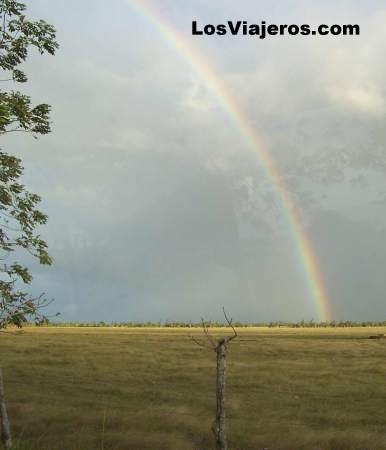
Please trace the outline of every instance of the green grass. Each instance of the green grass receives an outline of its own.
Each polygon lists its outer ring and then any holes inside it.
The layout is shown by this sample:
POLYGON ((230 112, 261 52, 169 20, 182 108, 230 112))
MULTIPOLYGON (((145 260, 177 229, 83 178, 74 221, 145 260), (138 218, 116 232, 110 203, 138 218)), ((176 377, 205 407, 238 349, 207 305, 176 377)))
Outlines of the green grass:
MULTIPOLYGON (((215 354, 194 344, 185 329, 85 328, 28 328, 19 332, 0 333, 0 352, 10 419, 18 450, 208 450, 214 448, 210 429, 214 410, 215 354)), ((227 409, 229 443, 233 450, 386 450, 386 340, 368 340, 368 334, 386 333, 386 329, 276 329, 240 329, 240 338, 231 343, 228 359, 227 409)), ((200 338, 200 329, 192 332, 200 338)), ((210 330, 215 334, 225 330, 210 330)))

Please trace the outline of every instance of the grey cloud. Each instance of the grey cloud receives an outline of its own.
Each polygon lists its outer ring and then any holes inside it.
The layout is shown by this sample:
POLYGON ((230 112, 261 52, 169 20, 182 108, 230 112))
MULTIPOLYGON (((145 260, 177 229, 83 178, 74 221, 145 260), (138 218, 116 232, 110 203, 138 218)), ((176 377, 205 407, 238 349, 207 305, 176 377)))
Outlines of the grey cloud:
MULTIPOLYGON (((120 320, 197 319, 202 315, 220 317, 222 304, 230 308, 238 320, 257 320, 317 318, 294 245, 270 180, 262 172, 257 155, 250 150, 212 92, 184 58, 124 2, 117 2, 113 18, 105 2, 59 4, 41 0, 34 4, 34 13, 56 24, 62 47, 55 58, 31 58, 27 65, 31 83, 27 87, 35 100, 53 104, 54 133, 37 141, 13 136, 4 140, 3 147, 24 157, 26 185, 43 196, 43 207, 51 221, 42 231, 49 241, 56 264, 50 269, 34 265, 36 291, 44 290, 57 299, 52 309, 62 311, 64 320, 120 320)), ((384 98, 385 65, 381 57, 386 41, 380 19, 384 14, 382 2, 330 2, 280 1, 264 8, 251 0, 243 3, 244 19, 301 20, 360 20, 365 30, 359 38, 305 40, 284 38, 259 41, 248 39, 193 39, 185 33, 193 15, 209 21, 239 16, 240 6, 228 0, 220 4, 197 1, 181 9, 174 0, 155 5, 213 65, 276 162, 299 209, 316 250, 337 316, 370 319, 386 313, 380 299, 384 286, 380 269, 384 262, 382 227, 386 219, 382 206, 385 164, 384 98), (372 308, 363 310, 363 296, 372 308)))

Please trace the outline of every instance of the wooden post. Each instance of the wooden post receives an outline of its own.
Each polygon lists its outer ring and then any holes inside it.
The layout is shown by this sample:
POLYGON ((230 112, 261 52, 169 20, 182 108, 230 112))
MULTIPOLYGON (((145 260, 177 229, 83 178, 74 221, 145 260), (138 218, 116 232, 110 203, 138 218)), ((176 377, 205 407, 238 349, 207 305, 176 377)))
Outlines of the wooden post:
POLYGON ((215 436, 216 446, 216 450, 226 450, 228 449, 226 433, 226 424, 225 401, 226 371, 226 360, 227 340, 223 338, 217 342, 215 349, 217 356, 216 390, 216 414, 212 429, 215 436))
MULTIPOLYGON (((232 319, 229 319, 223 307, 224 316, 228 325, 233 330, 233 335, 226 337, 222 337, 215 341, 210 334, 204 319, 201 319, 202 323, 202 328, 211 348, 215 351, 217 359, 216 382, 216 413, 212 428, 216 444, 216 450, 228 450, 226 431, 225 387, 226 385, 226 365, 227 347, 230 341, 231 341, 237 337, 237 333, 232 323, 232 319)), ((191 339, 200 346, 207 347, 192 336, 191 339)))
POLYGON ((3 443, 6 450, 10 450, 12 446, 12 441, 11 436, 10 425, 7 413, 4 392, 4 388, 2 370, 0 366, 0 410, 1 432, 1 439, 3 443))

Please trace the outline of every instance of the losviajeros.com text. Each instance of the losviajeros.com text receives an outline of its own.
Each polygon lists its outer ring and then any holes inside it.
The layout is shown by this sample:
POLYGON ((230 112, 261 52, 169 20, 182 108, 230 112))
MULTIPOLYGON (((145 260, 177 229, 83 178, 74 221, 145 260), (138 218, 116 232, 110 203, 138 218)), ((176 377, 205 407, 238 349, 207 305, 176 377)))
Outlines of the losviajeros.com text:
POLYGON ((325 24, 321 24, 314 27, 308 24, 267 24, 265 20, 258 23, 250 23, 246 21, 237 20, 239 21, 228 21, 225 23, 215 25, 211 24, 202 25, 196 21, 192 21, 192 35, 196 36, 211 35, 220 35, 218 36, 232 35, 255 36, 261 39, 264 39, 269 36, 294 36, 298 35, 305 36, 355 36, 360 35, 360 26, 357 24, 335 24, 329 25, 325 24))

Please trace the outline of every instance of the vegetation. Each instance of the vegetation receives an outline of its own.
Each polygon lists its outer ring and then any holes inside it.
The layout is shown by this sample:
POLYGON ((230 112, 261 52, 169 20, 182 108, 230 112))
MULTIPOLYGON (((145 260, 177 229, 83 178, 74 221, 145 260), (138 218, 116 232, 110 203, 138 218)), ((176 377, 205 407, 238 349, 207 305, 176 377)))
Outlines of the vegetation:
MULTIPOLYGON (((0 345, 10 418, 17 450, 151 450, 208 450, 214 447, 211 426, 215 409, 215 359, 212 351, 198 347, 189 337, 190 332, 198 338, 203 337, 200 329, 155 329, 31 327, 2 333, 0 345)), ((237 329, 239 337, 230 348, 228 358, 227 411, 229 448, 235 450, 386 450, 386 374, 385 340, 372 341, 368 339, 369 332, 364 328, 319 329, 259 328, 237 329)), ((225 333, 214 329, 210 332, 214 337, 225 333)), ((386 328, 378 328, 375 332, 386 333, 386 328)))
MULTIPOLYGON (((37 258, 41 264, 51 264, 51 259, 47 251, 47 245, 37 232, 39 226, 46 223, 48 217, 36 208, 41 199, 38 195, 28 192, 20 181, 23 170, 20 159, 5 153, 0 148, 0 329, 12 324, 20 327, 29 317, 40 323, 47 320, 40 310, 48 303, 43 295, 34 298, 22 289, 23 285, 31 283, 32 277, 28 268, 19 263, 23 250, 37 258)), ((40 54, 54 54, 58 46, 56 41, 54 28, 44 21, 29 21, 25 15, 25 4, 12 0, 0 0, 0 69, 3 74, 3 87, 0 91, 0 135, 17 132, 29 133, 36 137, 50 132, 50 124, 49 120, 50 106, 46 104, 32 105, 29 95, 11 89, 15 83, 24 83, 28 81, 26 74, 20 69, 20 65, 25 62, 31 48, 37 49, 40 54)))
MULTIPOLYGON (((386 320, 382 321, 362 321, 358 322, 345 320, 340 321, 318 322, 301 320, 301 322, 283 322, 251 323, 235 322, 234 325, 239 328, 257 327, 282 328, 337 328, 378 327, 386 327, 386 320)), ((160 321, 156 322, 107 322, 103 321, 95 322, 65 322, 53 321, 50 323, 41 324, 45 326, 62 327, 107 327, 152 328, 202 328, 202 322, 186 322, 168 321, 164 322, 160 321)), ((211 321, 205 322, 209 328, 219 328, 225 326, 223 322, 211 321)), ((27 325, 35 325, 31 323, 27 325)))

